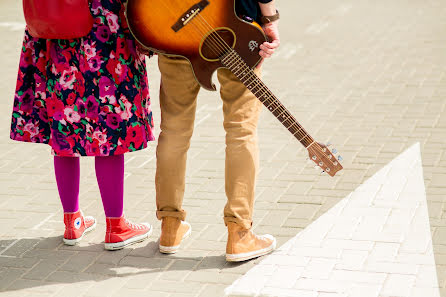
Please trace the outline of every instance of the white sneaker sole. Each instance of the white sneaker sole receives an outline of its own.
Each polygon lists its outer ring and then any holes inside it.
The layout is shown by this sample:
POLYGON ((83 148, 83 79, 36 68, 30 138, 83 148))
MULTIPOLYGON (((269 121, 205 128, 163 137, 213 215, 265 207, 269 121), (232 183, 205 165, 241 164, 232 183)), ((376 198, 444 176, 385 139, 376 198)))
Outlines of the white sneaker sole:
POLYGON ((275 237, 271 245, 263 249, 251 252, 246 253, 234 254, 226 254, 226 261, 231 262, 238 262, 245 261, 265 255, 273 251, 276 247, 276 240, 275 237))
POLYGON ((104 246, 106 250, 118 250, 122 249, 127 246, 140 242, 144 241, 146 239, 152 234, 153 230, 152 226, 148 224, 143 224, 149 227, 148 233, 147 231, 146 233, 127 239, 127 240, 115 243, 105 243, 104 246))
POLYGON ((69 239, 63 238, 64 245, 65 244, 70 246, 74 246, 75 245, 82 240, 83 236, 87 233, 95 229, 96 225, 96 219, 94 223, 92 226, 91 226, 85 229, 83 233, 79 238, 75 239, 69 239))
MULTIPOLYGON (((176 246, 165 246, 159 245, 159 249, 160 253, 167 254, 173 254, 177 252, 180 246, 180 244, 176 246)), ((189 229, 184 235, 182 239, 182 241, 189 237, 191 235, 191 231, 192 229, 190 224, 186 222, 185 222, 189 227, 189 229)))

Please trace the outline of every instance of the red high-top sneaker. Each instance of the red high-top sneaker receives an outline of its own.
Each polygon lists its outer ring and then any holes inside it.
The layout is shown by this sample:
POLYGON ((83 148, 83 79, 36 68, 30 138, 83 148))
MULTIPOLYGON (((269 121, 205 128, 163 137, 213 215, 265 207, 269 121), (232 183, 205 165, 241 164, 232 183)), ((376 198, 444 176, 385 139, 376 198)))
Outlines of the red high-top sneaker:
POLYGON ((147 223, 137 224, 130 222, 123 216, 119 218, 114 218, 106 217, 106 222, 105 249, 110 250, 116 250, 121 249, 131 244, 143 241, 150 236, 153 230, 151 225, 147 223))
POLYGON ((93 217, 89 216, 83 216, 82 212, 79 209, 77 212, 71 213, 65 212, 64 215, 65 231, 63 240, 66 245, 74 245, 82 239, 85 233, 93 230, 96 226, 96 221, 93 217))

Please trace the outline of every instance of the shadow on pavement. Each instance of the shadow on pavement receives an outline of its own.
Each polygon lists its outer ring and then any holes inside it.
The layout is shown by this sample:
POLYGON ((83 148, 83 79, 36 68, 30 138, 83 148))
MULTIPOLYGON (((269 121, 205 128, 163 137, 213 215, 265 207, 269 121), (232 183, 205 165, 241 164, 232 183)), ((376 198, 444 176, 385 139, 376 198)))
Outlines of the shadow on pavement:
MULTIPOLYGON (((98 282, 112 278, 129 277, 148 274, 148 284, 151 279, 150 274, 163 272, 220 270, 231 269, 236 270, 247 262, 237 263, 226 263, 224 253, 217 255, 212 251, 204 251, 195 250, 188 252, 186 248, 173 255, 166 255, 159 253, 158 248, 159 242, 150 237, 148 241, 117 251, 108 251, 104 249, 103 243, 83 243, 77 246, 67 246, 63 244, 61 235, 55 237, 0 240, 0 292, 14 291, 44 286, 62 284, 69 284, 90 281, 98 282)), ((255 263, 251 261, 250 268, 255 263)), ((175 280, 173 274, 171 280, 175 280)))

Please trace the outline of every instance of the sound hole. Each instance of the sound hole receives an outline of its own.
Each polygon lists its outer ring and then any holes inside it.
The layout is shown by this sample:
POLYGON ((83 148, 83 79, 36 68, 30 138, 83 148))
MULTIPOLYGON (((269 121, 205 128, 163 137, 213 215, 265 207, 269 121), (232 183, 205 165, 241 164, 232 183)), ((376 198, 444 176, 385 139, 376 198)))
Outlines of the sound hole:
POLYGON ((216 30, 210 34, 207 35, 203 41, 200 48, 200 53, 202 57, 206 60, 211 61, 215 61, 219 59, 229 48, 233 48, 235 45, 235 35, 232 30, 224 28, 216 30))

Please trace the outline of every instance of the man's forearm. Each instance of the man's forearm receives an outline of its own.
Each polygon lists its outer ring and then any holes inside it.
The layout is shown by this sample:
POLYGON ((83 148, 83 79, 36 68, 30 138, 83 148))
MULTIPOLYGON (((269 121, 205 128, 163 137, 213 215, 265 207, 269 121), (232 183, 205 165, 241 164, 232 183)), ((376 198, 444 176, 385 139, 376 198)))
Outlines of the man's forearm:
POLYGON ((263 0, 258 2, 261 10, 262 15, 267 16, 271 16, 276 14, 275 0, 272 0, 268 2, 268 0, 263 0))

